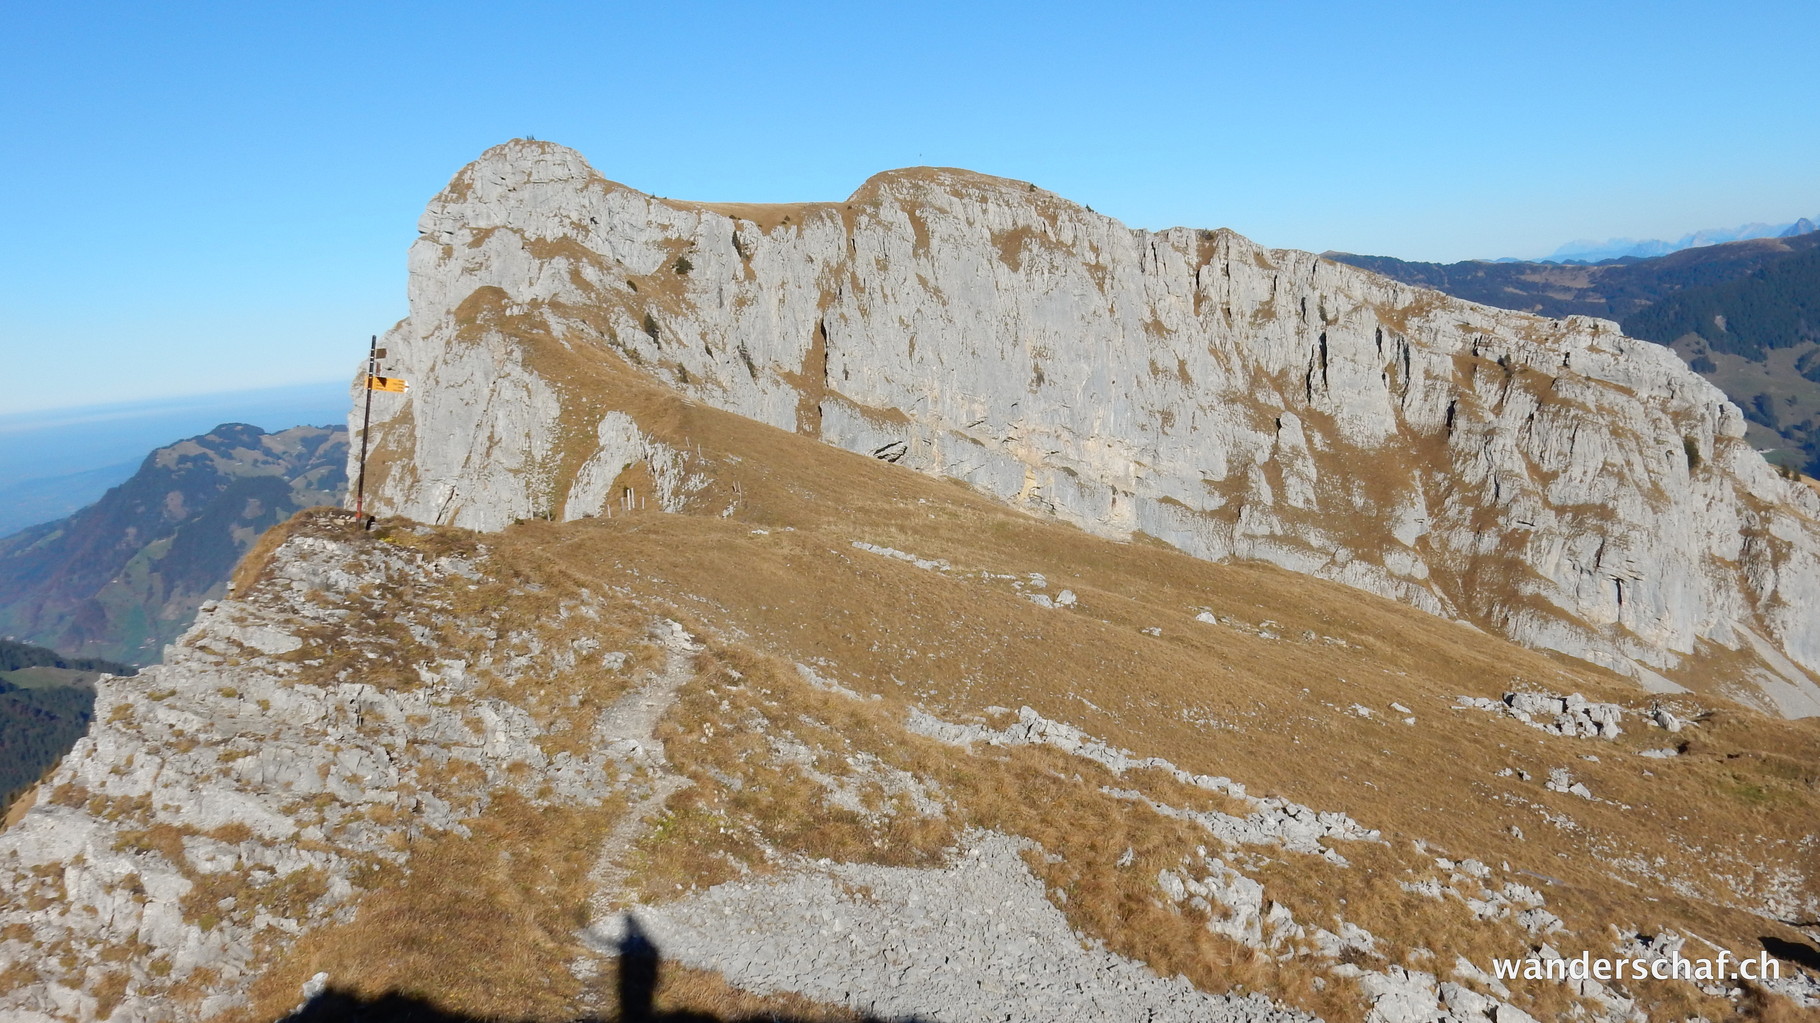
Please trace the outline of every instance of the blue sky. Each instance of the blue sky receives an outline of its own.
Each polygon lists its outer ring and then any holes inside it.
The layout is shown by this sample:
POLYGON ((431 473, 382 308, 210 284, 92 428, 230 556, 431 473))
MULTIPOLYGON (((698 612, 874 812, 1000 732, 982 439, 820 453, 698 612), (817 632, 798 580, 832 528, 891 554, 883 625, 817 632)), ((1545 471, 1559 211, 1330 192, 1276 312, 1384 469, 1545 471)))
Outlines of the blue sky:
POLYGON ((404 257, 424 202, 484 147, 526 134, 575 146, 609 177, 664 196, 759 201, 842 198, 874 171, 915 164, 955 165, 1033 181, 1140 227, 1229 226, 1269 245, 1442 259, 1542 254, 1575 237, 1656 236, 1820 213, 1820 5, 1805 3, 1530 3, 818 4, 611 3, 219 5, 8 4, 0 18, 0 184, 6 227, 0 274, 0 413, 327 380, 350 375, 367 338, 404 315, 404 257))

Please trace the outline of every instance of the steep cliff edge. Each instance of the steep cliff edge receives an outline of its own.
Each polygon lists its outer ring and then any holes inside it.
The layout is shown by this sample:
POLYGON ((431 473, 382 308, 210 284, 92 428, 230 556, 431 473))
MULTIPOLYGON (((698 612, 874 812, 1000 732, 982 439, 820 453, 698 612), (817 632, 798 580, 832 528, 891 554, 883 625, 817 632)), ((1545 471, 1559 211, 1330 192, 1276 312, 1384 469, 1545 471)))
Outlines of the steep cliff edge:
POLYGON ((1639 678, 1651 690, 1712 689, 1793 715, 1819 714, 1820 496, 1778 476, 1744 442, 1740 412, 1663 348, 1626 338, 1605 320, 1551 320, 1465 303, 1295 251, 1265 249, 1227 231, 1136 231, 1027 184, 940 168, 878 174, 842 203, 763 206, 669 202, 605 180, 571 149, 520 140, 487 151, 430 204, 411 254, 410 317, 387 334, 388 368, 412 381, 408 396, 378 395, 370 492, 379 508, 425 521, 494 530, 520 518, 579 519, 632 499, 674 507, 699 480, 604 400, 603 365, 629 363, 701 402, 973 486, 1108 536, 1150 535, 1202 559, 1253 558, 1350 585, 1639 678))

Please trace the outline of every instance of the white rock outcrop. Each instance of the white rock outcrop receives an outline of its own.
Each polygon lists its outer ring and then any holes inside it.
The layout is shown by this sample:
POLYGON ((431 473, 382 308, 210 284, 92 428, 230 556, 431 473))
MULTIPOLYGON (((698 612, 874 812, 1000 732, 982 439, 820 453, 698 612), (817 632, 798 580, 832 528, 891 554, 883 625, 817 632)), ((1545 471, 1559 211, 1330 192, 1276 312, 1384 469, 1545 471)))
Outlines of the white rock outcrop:
POLYGON ((412 392, 375 401, 373 501, 385 511, 490 530, 518 518, 598 515, 637 478, 653 503, 677 508, 699 476, 577 377, 574 366, 623 360, 701 402, 975 487, 1106 535, 1150 534, 1201 558, 1254 558, 1357 587, 1627 673, 1657 691, 1676 688, 1665 675, 1705 648, 1743 651, 1764 707, 1791 715, 1819 714, 1820 495, 1780 477, 1746 444, 1740 411, 1665 348, 1624 337, 1610 321, 1552 320, 1465 303, 1297 251, 1266 249, 1226 230, 1138 231, 1025 183, 926 167, 877 174, 844 202, 779 206, 692 204, 659 199, 603 179, 572 149, 522 139, 489 150, 429 204, 410 258, 410 316, 387 335, 388 370, 411 380, 412 392))
MULTIPOLYGON (((366 887, 407 863, 412 841, 444 833, 468 836, 466 824, 498 792, 522 785, 522 795, 542 806, 598 806, 613 790, 614 750, 545 754, 546 732, 523 707, 487 693, 485 683, 518 675, 514 669, 446 659, 414 664, 412 685, 361 680, 399 646, 371 626, 381 616, 336 606, 378 591, 460 584, 478 571, 458 557, 430 558, 387 544, 354 545, 307 534, 290 538, 273 554, 273 575, 256 599, 211 603, 158 666, 98 684, 95 724, 41 787, 37 803, 0 837, 0 963, 13 968, 0 995, 0 1020, 130 1020, 143 1023, 210 1018, 245 1005, 249 987, 302 932, 351 920, 366 887), (332 685, 298 658, 308 636, 333 635, 352 663, 332 685)), ((396 623, 427 636, 444 609, 431 604, 397 612, 396 623)))
POLYGON ((1508 716, 1549 734, 1572 737, 1597 737, 1612 741, 1622 734, 1623 707, 1616 704, 1591 702, 1579 693, 1562 696, 1547 693, 1507 692, 1502 701, 1466 696, 1459 697, 1456 706, 1474 708, 1508 716))
MULTIPOLYGON (((882 1018, 1025 1023, 1070 1023, 1116 1019, 1218 1023, 1313 1023, 1315 1018, 1256 995, 1214 995, 1082 940, 1018 856, 1023 843, 995 832, 974 832, 947 868, 921 869, 854 864, 804 863, 782 877, 728 882, 678 902, 638 908, 631 920, 666 956, 691 966, 718 971, 738 986, 757 991, 792 991, 882 1018)), ((630 929, 625 917, 595 928, 588 938, 603 949, 618 945, 630 929)))

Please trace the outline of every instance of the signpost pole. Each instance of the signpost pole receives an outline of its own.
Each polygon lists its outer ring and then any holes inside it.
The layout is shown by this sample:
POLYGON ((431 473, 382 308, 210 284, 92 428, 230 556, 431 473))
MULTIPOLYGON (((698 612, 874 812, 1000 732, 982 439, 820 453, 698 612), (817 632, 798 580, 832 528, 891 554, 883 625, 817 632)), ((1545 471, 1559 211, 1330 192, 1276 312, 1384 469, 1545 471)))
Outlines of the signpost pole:
POLYGON ((364 524, 364 482, 368 449, 368 432, 370 424, 373 384, 377 369, 378 352, 376 335, 372 335, 370 343, 369 360, 363 386, 365 393, 365 402, 360 442, 360 457, 357 479, 356 518, 364 524))

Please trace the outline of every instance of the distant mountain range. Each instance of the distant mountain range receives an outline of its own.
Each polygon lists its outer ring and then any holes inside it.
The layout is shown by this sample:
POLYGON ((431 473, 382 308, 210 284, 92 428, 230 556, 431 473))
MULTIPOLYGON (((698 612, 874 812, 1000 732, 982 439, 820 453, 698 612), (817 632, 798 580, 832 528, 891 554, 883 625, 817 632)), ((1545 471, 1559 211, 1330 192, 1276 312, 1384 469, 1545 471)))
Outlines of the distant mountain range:
POLYGON ((233 566, 263 531, 305 507, 338 503, 346 489, 346 429, 303 425, 274 434, 246 424, 223 424, 212 431, 153 451, 130 479, 108 491, 98 502, 64 519, 34 526, 0 540, 0 634, 60 651, 67 656, 99 657, 138 664, 156 662, 164 645, 188 626, 201 602, 221 595, 233 566))
POLYGON ((1752 425, 1750 439, 1780 462, 1820 476, 1820 232, 1809 231, 1778 238, 1754 239, 1688 249, 1652 259, 1629 259, 1597 265, 1501 261, 1440 264, 1329 252, 1326 257, 1473 301, 1555 317, 1590 315, 1619 321, 1627 334, 1670 346, 1743 408, 1752 425))
POLYGON ((131 477, 140 464, 140 457, 110 465, 52 476, 39 477, 0 485, 0 536, 6 536, 25 528, 64 517, 92 503, 109 489, 131 477))
POLYGON ((1599 265, 1566 265, 1548 262, 1468 261, 1446 264, 1402 260, 1393 257, 1334 252, 1322 253, 1325 257, 1476 302, 1548 316, 1590 315, 1624 322, 1639 311, 1683 290, 1717 286, 1750 276, 1783 259, 1820 250, 1820 232, 1786 238, 1750 240, 1682 251, 1651 259, 1630 259, 1599 265))
POLYGON ((149 451, 178 438, 201 434, 219 423, 249 423, 273 431, 304 423, 343 422, 349 405, 345 380, 240 391, 51 410, 0 414, 0 538, 34 525, 62 518, 98 500, 107 490, 131 477, 149 451))
MULTIPOLYGON (((1592 263, 1625 258, 1652 258, 1687 249, 1710 246, 1735 241, 1768 238, 1786 238, 1814 232, 1820 219, 1819 213, 1813 219, 1803 218, 1792 222, 1776 224, 1758 222, 1731 228, 1707 229, 1687 234, 1675 241, 1620 238, 1601 241, 1582 239, 1562 245, 1541 262, 1587 262, 1592 263)), ((1509 262, 1527 262, 1522 260, 1503 260, 1509 262)))

